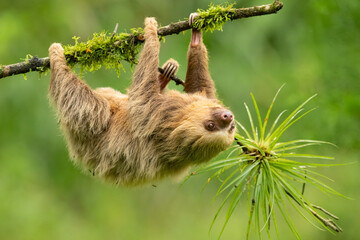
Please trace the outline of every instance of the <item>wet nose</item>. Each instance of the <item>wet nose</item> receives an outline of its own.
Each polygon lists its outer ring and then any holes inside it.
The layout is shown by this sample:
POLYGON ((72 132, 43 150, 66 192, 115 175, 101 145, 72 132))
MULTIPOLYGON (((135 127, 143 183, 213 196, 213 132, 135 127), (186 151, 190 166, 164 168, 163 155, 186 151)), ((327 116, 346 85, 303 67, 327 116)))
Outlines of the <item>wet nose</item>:
POLYGON ((220 124, 224 127, 227 127, 232 122, 234 118, 232 112, 228 111, 230 110, 227 110, 223 111, 220 115, 220 120, 222 124, 220 124))

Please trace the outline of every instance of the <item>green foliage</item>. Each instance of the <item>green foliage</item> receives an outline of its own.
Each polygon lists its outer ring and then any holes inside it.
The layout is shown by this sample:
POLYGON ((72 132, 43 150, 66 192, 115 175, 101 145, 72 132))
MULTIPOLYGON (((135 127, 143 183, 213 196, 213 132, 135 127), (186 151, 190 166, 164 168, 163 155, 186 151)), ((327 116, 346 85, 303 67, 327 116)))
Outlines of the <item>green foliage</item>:
POLYGON ((206 10, 198 9, 199 17, 198 17, 194 20, 193 27, 199 30, 209 31, 213 32, 215 30, 222 30, 222 25, 231 20, 231 18, 234 13, 234 9, 232 8, 234 4, 230 4, 226 3, 224 4, 218 5, 210 4, 209 8, 206 10))
POLYGON ((303 106, 310 101, 315 95, 309 98, 292 112, 280 123, 280 119, 286 111, 279 114, 266 134, 269 117, 279 90, 272 101, 263 122, 254 96, 251 94, 259 125, 256 129, 250 110, 245 103, 252 131, 247 130, 242 124, 238 123, 243 134, 236 133, 236 140, 237 144, 228 158, 214 162, 196 171, 193 175, 206 172, 214 172, 207 182, 215 178, 224 179, 215 196, 226 193, 225 198, 216 213, 210 228, 211 229, 220 212, 224 207, 226 202, 229 202, 226 219, 219 237, 223 232, 230 218, 243 195, 247 195, 247 200, 249 215, 247 234, 247 240, 253 223, 260 239, 262 230, 266 229, 267 236, 271 239, 270 230, 270 221, 274 225, 277 233, 277 223, 274 209, 277 208, 295 236, 301 239, 289 215, 286 204, 286 200, 308 221, 315 226, 312 220, 316 221, 325 229, 338 232, 342 231, 333 220, 338 218, 320 207, 314 205, 305 198, 304 193, 305 184, 309 184, 324 192, 343 196, 317 178, 325 177, 313 170, 318 167, 333 166, 337 164, 326 164, 293 160, 295 159, 334 159, 330 157, 296 152, 297 150, 314 145, 325 144, 333 144, 323 141, 299 139, 285 142, 279 142, 280 138, 289 127, 313 110, 304 111, 303 106), (324 214, 330 216, 330 220, 325 218, 324 214), (303 189, 299 191, 299 183, 303 189), (237 156, 231 156, 235 151, 237 156))
POLYGON ((97 70, 103 66, 107 68, 112 68, 116 69, 117 73, 120 74, 120 69, 123 69, 122 61, 127 61, 132 65, 137 63, 136 57, 139 51, 139 47, 141 42, 138 38, 139 34, 143 34, 143 30, 140 28, 131 29, 131 33, 122 33, 113 35, 107 32, 97 33, 93 33, 93 38, 85 42, 78 42, 79 37, 72 37, 75 41, 75 46, 68 45, 64 47, 66 59, 69 65, 73 66, 78 63, 81 67, 81 71, 92 71, 97 70))

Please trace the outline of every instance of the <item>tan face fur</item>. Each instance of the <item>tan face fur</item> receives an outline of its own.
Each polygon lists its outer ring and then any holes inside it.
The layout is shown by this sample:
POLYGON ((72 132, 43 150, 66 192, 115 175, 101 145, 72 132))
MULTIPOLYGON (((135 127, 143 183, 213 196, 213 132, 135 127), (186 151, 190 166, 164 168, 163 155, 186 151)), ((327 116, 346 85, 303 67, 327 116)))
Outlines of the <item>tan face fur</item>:
POLYGON ((232 113, 221 105, 215 102, 217 101, 205 99, 202 101, 197 101, 191 104, 184 109, 184 113, 185 113, 181 119, 179 126, 169 135, 174 138, 180 138, 184 141, 182 144, 187 145, 191 148, 193 152, 197 152, 197 157, 192 161, 199 163, 207 161, 218 154, 219 152, 224 150, 232 144, 235 132, 235 125, 233 117, 230 122, 223 121, 219 115, 224 112, 232 115, 232 113), (200 149, 195 151, 194 149, 200 149))

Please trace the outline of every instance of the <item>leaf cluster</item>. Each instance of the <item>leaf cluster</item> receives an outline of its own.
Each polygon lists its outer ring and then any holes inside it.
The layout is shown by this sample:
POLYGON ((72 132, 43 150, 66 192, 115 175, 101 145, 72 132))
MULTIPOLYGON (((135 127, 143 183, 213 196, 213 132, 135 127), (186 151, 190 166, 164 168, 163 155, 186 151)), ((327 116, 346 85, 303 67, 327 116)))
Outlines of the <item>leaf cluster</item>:
POLYGON ((280 214, 298 239, 301 239, 289 214, 287 201, 302 216, 309 222, 319 228, 324 228, 330 231, 339 232, 343 230, 335 222, 338 218, 324 209, 313 204, 304 196, 305 184, 311 185, 323 192, 343 196, 323 182, 318 178, 330 179, 313 170, 314 168, 340 165, 305 161, 300 159, 324 159, 329 160, 334 158, 330 157, 295 152, 309 146, 332 143, 314 140, 301 139, 285 142, 279 142, 280 138, 289 127, 313 110, 304 111, 304 107, 315 95, 309 98, 288 115, 284 120, 280 121, 286 111, 280 112, 267 132, 267 128, 271 111, 276 98, 281 88, 280 88, 273 100, 263 121, 254 96, 251 93, 258 123, 258 127, 255 126, 249 107, 245 104, 251 127, 251 131, 247 130, 242 124, 238 123, 242 133, 236 133, 236 144, 227 159, 214 162, 195 171, 192 175, 208 172, 213 172, 205 186, 213 179, 219 179, 222 183, 217 192, 215 197, 225 193, 225 197, 212 222, 211 229, 222 209, 228 202, 228 209, 226 213, 226 219, 220 234, 219 239, 229 220, 243 195, 247 195, 247 201, 249 218, 247 232, 247 239, 249 238, 250 230, 254 224, 260 239, 262 238, 262 231, 266 229, 267 236, 271 240, 270 225, 273 225, 277 233, 277 227, 276 214, 280 214))

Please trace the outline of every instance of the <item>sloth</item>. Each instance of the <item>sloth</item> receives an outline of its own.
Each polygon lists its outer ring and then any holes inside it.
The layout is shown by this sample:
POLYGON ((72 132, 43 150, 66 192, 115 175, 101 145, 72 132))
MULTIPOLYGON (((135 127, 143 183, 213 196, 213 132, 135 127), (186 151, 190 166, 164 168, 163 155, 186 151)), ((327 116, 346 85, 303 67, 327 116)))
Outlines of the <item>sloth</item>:
MULTIPOLYGON (((186 78, 184 86, 184 93, 174 90, 167 90, 166 86, 179 68, 179 64, 173 59, 169 59, 163 66, 164 73, 158 72, 160 44, 157 32, 157 23, 155 18, 146 18, 144 32, 145 43, 140 55, 138 64, 134 71, 132 84, 125 95, 111 88, 104 88, 92 89, 71 70, 67 65, 62 46, 58 43, 53 43, 49 49, 51 73, 51 79, 49 89, 49 98, 56 111, 59 122, 67 143, 71 159, 86 172, 90 171, 95 175, 106 181, 120 185, 129 186, 141 185, 158 181, 166 177, 178 179, 186 175, 191 166, 207 162, 232 144, 235 132, 234 115, 217 100, 215 87, 208 70, 208 61, 207 50, 202 40, 202 32, 193 28, 188 54, 188 62, 186 78)), ((190 27, 197 14, 191 14, 189 20, 190 27)))

